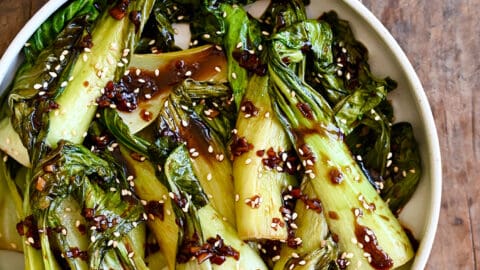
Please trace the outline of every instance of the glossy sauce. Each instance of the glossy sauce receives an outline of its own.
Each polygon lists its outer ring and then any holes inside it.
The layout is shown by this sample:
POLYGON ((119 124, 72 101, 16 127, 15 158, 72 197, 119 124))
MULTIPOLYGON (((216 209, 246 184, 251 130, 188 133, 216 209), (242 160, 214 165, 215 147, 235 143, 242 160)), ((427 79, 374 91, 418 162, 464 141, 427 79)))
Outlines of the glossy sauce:
POLYGON ((368 253, 371 257, 370 265, 374 268, 380 270, 387 270, 393 268, 393 261, 386 252, 383 251, 379 245, 376 237, 374 232, 368 228, 357 223, 355 223, 355 234, 357 241, 363 245, 363 250, 368 253))

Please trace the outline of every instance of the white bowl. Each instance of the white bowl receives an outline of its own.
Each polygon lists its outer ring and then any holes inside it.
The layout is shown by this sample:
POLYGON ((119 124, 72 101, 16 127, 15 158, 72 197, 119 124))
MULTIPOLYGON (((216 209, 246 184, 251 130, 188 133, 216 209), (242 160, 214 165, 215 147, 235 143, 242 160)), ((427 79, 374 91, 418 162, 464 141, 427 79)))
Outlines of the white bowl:
MULTIPOLYGON (((400 218, 402 225, 411 230, 415 238, 419 241, 420 245, 410 269, 423 269, 427 262, 432 246, 437 226, 440 208, 442 183, 440 150, 434 121, 427 98, 420 82, 412 66, 403 51, 388 31, 370 11, 357 0, 311 0, 312 4, 307 9, 309 17, 316 18, 324 11, 335 10, 340 17, 349 21, 357 38, 368 47, 371 67, 374 74, 382 76, 389 75, 398 82, 398 88, 389 95, 395 109, 395 117, 397 121, 407 121, 413 124, 415 136, 418 142, 422 159, 423 174, 419 185, 413 197, 401 213, 400 218)), ((41 23, 67 0, 48 1, 27 23, 12 42, 0 61, 0 94, 8 87, 15 71, 23 58, 20 52, 24 44, 41 23)), ((12 269, 12 262, 21 265, 22 255, 9 252, 0 252, 0 269, 12 269)), ((258 5, 265 6, 269 1, 262 0, 258 5)), ((249 9, 258 13, 259 8, 249 9)))

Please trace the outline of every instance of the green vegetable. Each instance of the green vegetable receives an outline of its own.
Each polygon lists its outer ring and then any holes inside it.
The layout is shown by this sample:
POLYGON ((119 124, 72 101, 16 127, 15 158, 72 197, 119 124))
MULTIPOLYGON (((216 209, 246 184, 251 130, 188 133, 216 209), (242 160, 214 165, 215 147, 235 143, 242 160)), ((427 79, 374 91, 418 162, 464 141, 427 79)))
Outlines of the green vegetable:
MULTIPOLYGON (((297 226, 298 229, 295 230, 295 237, 301 241, 298 247, 294 248, 284 244, 280 253, 280 259, 276 261, 273 269, 278 270, 289 269, 291 264, 297 264, 296 268, 303 269, 329 269, 329 265, 334 265, 338 255, 338 248, 331 238, 325 215, 322 209, 309 209, 304 200, 300 199, 296 202, 294 213, 296 217, 293 221, 297 226), (297 263, 304 258, 308 265, 301 266, 297 263), (295 258, 291 255, 297 253, 302 259, 295 258)), ((305 196, 305 200, 318 200, 311 181, 306 177, 302 183, 301 190, 303 196, 305 196)))
POLYGON ((384 267, 401 266, 413 257, 413 249, 404 231, 385 203, 368 182, 365 176, 356 162, 352 157, 334 120, 334 113, 325 99, 303 81, 298 78, 282 61, 283 57, 282 51, 276 48, 288 47, 300 51, 304 44, 298 40, 310 40, 315 47, 314 40, 321 40, 321 35, 328 35, 329 28, 322 28, 312 22, 304 24, 305 29, 303 37, 289 36, 292 40, 281 35, 272 37, 272 44, 269 48, 270 57, 269 72, 273 84, 272 91, 275 111, 284 126, 302 161, 306 163, 305 169, 312 182, 313 187, 323 206, 326 213, 327 222, 332 233, 339 236, 339 246, 341 250, 354 254, 351 260, 352 265, 361 264, 362 267, 384 267), (374 248, 364 249, 352 243, 352 238, 365 245, 364 234, 372 241, 377 243, 374 248), (365 251, 373 257, 370 263, 364 255, 365 251))
POLYGON ((191 81, 185 81, 181 86, 177 87, 174 94, 171 94, 165 102, 157 122, 157 129, 159 136, 168 136, 185 144, 189 151, 193 168, 198 179, 205 193, 209 195, 211 201, 216 210, 232 224, 235 224, 235 219, 233 191, 232 166, 231 162, 228 158, 224 143, 219 135, 209 125, 210 121, 204 121, 193 108, 196 96, 200 98, 209 96, 211 97, 222 96, 228 99, 230 96, 230 91, 222 84, 216 84, 204 83, 199 85, 191 81), (203 94, 199 93, 203 90, 203 94))
MULTIPOLYGON (((58 266, 56 255, 63 254, 68 265, 74 269, 98 269, 107 265, 111 267, 120 268, 125 265, 132 269, 147 269, 143 260, 143 239, 132 239, 133 235, 137 238, 145 237, 144 233, 134 233, 137 228, 142 221, 143 209, 137 199, 131 197, 126 175, 122 173, 118 166, 100 158, 84 147, 61 141, 57 149, 44 158, 35 170, 30 189, 30 203, 32 214, 40 230, 44 231, 51 230, 51 235, 43 233, 39 234, 39 239, 32 238, 31 244, 35 246, 36 240, 41 242, 42 259, 46 269, 58 266), (76 246, 82 254, 79 258, 69 254, 76 246), (108 262, 105 258, 109 252, 113 249, 108 262), (79 226, 84 226, 86 233, 81 230, 79 226)), ((38 261, 33 264, 37 266, 38 261)))
MULTIPOLYGON (((33 165, 43 155, 47 146, 55 147, 59 140, 64 139, 77 143, 82 141, 96 110, 95 101, 108 81, 118 77, 117 63, 133 49, 143 27, 143 22, 138 29, 128 17, 118 20, 112 17, 108 12, 104 12, 93 26, 88 20, 89 16, 80 17, 69 23, 55 41, 37 57, 35 64, 31 65, 24 65, 18 72, 9 96, 9 104, 13 113, 12 124, 28 151, 33 165), (91 41, 93 45, 89 50, 81 51, 77 49, 85 38, 87 31, 91 31, 91 41)), ((131 4, 126 12, 137 10, 145 17, 149 14, 154 1, 148 0, 142 0, 131 4)))
POLYGON ((402 122, 392 125, 392 132, 391 145, 392 153, 392 163, 389 167, 386 179, 384 183, 384 187, 381 192, 382 197, 388 204, 394 213, 399 213, 405 204, 406 204, 413 194, 420 180, 421 174, 421 163, 420 154, 415 140, 413 134, 413 127, 408 123, 402 122))
MULTIPOLYGON (((218 266, 213 266, 214 269, 267 269, 265 265, 257 253, 246 243, 239 238, 235 230, 229 223, 224 221, 222 217, 209 202, 207 195, 203 192, 199 182, 194 175, 188 152, 185 146, 181 145, 174 150, 167 159, 164 166, 166 179, 170 190, 176 197, 179 202, 178 206, 182 211, 176 211, 178 219, 180 214, 184 217, 185 222, 184 227, 188 228, 185 232, 184 236, 190 241, 189 244, 195 246, 202 246, 202 244, 218 236, 217 240, 232 248, 239 253, 238 258, 226 255, 223 262, 218 266), (192 233, 199 236, 198 240, 194 238, 192 233)), ((208 261, 201 262, 198 254, 196 259, 203 264, 207 263, 208 261)), ((222 256, 222 254, 214 254, 215 255, 222 256)))
POLYGON ((22 251, 22 238, 18 233, 16 229, 16 225, 22 218, 22 199, 16 186, 15 181, 11 173, 11 169, 8 163, 12 163, 6 160, 6 156, 2 153, 3 159, 0 163, 0 236, 0 249, 22 251))
POLYGON ((26 46, 24 47, 25 61, 27 63, 34 63, 39 54, 46 48, 56 41, 57 36, 72 19, 88 15, 87 18, 88 22, 94 22, 106 6, 106 1, 102 0, 77 0, 71 1, 57 11, 39 27, 28 41, 26 46))
POLYGON ((156 69, 159 77, 168 80, 173 80, 165 85, 157 85, 160 91, 150 99, 145 101, 141 101, 137 109, 130 112, 124 112, 118 111, 119 115, 128 126, 132 134, 135 134, 142 130, 154 121, 158 116, 163 106, 165 99, 173 90, 173 85, 182 82, 168 77, 172 77, 170 70, 175 68, 175 64, 182 61, 187 65, 192 65, 198 62, 198 65, 207 67, 198 72, 192 72, 191 78, 200 81, 207 81, 211 80, 219 82, 226 82, 226 63, 225 59, 215 47, 211 45, 206 45, 186 50, 166 53, 152 54, 134 54, 129 65, 131 72, 136 72, 137 69, 144 72, 149 72, 155 74, 156 69), (141 110, 147 110, 150 114, 150 119, 146 121, 142 117, 141 110), (220 72, 215 70, 215 66, 219 68, 220 72))
POLYGON ((292 147, 282 126, 276 117, 272 107, 270 97, 268 93, 269 85, 269 77, 254 75, 250 80, 238 116, 236 124, 237 134, 231 146, 231 152, 234 157, 233 170, 236 201, 235 208, 237 219, 237 228, 240 238, 245 240, 256 239, 264 239, 287 240, 287 226, 272 226, 275 220, 279 223, 285 223, 280 209, 283 205, 282 193, 288 185, 295 184, 296 180, 293 174, 296 170, 297 163, 290 161, 292 147))

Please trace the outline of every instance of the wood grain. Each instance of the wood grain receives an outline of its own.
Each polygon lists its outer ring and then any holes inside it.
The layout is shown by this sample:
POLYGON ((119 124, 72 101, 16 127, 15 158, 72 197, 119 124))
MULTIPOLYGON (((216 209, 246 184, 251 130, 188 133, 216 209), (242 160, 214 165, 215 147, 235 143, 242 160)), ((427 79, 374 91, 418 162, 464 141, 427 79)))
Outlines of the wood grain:
MULTIPOLYGON (((431 105, 440 139, 443 167, 443 186, 442 207, 438 231, 427 269, 480 269, 480 107, 480 78, 477 74, 480 70, 480 24, 477 17, 480 12, 480 0, 363 0, 362 2, 377 16, 392 33, 408 56, 421 80, 431 105)), ((47 0, 1 0, 0 5, 0 55, 4 52, 9 43, 26 21, 47 0)))

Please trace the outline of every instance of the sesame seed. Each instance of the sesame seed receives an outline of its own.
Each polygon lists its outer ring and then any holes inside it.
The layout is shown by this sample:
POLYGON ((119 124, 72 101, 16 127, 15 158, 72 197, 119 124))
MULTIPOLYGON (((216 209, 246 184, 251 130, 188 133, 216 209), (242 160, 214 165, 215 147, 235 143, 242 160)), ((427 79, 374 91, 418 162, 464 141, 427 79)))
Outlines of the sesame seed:
POLYGON ((234 71, 233 73, 232 71, 231 76, 234 80, 237 79, 237 75, 234 71))
POLYGON ((185 71, 185 76, 188 77, 192 75, 192 71, 187 71, 186 73, 185 71))
POLYGON ((209 145, 207 150, 208 152, 209 153, 213 153, 213 147, 210 145, 209 145))
POLYGON ((140 83, 145 83, 146 82, 145 79, 141 78, 139 78, 138 81, 140 83))
POLYGON ((35 87, 33 88, 37 90, 41 88, 42 88, 42 84, 36 84, 32 87, 35 87))
POLYGON ((239 194, 235 194, 235 201, 238 202, 240 198, 239 194))
POLYGON ((147 98, 147 100, 152 98, 151 94, 145 94, 144 96, 146 100, 147 98))
POLYGON ((186 120, 182 119, 181 123, 183 127, 187 127, 188 126, 188 122, 186 120))
POLYGON ((90 238, 91 242, 95 242, 96 240, 96 238, 93 234, 90 238))
POLYGON ((240 41, 238 44, 237 42, 236 48, 238 49, 242 47, 243 45, 242 41, 241 43, 240 41))
POLYGON ((194 157, 194 158, 199 156, 199 153, 198 152, 194 152, 190 155, 193 157, 194 157))
POLYGON ((155 69, 154 73, 157 78, 160 74, 160 71, 157 69, 155 69))
POLYGON ((205 39, 209 39, 211 37, 210 34, 207 33, 203 35, 204 40, 205 39))
POLYGON ((27 240, 28 243, 33 244, 35 243, 33 242, 35 242, 33 237, 28 237, 27 240))
POLYGON ((207 175, 207 180, 210 181, 212 180, 212 175, 213 174, 209 173, 207 175))
POLYGON ((215 66, 215 71, 220 72, 221 72, 221 68, 219 66, 215 66))
POLYGON ((292 252, 291 256, 294 258, 299 258, 300 257, 298 253, 294 252, 292 252))
POLYGON ((338 69, 340 70, 337 70, 337 74, 338 76, 342 76, 343 74, 342 70, 338 69))
POLYGON ((357 155, 356 158, 358 161, 362 161, 362 159, 361 155, 357 155))
POLYGON ((246 158, 245 164, 247 165, 251 163, 252 161, 249 157, 247 160, 246 158))
POLYGON ((270 34, 270 33, 266 31, 262 31, 262 35, 267 36, 271 35, 270 34))
POLYGON ((348 72, 346 74, 346 79, 349 80, 351 79, 351 74, 352 73, 348 72))
POLYGON ((387 160, 386 166, 387 168, 391 166, 392 162, 392 160, 388 159, 390 160, 387 160))

